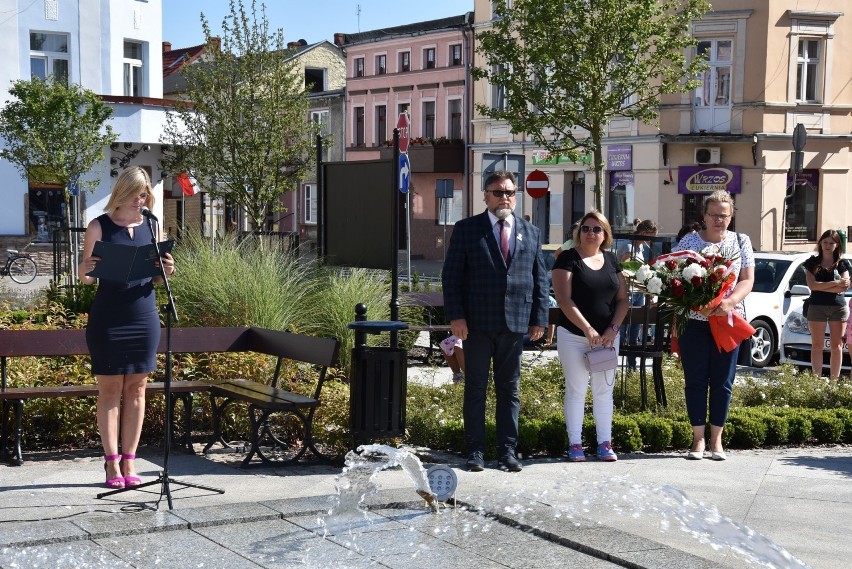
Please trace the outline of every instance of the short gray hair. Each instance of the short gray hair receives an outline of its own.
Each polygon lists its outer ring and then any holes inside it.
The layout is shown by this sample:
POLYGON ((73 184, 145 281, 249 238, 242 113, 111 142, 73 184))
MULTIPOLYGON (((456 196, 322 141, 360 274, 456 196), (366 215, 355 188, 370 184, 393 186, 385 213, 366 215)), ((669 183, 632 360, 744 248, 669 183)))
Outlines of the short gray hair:
POLYGON ((714 203, 726 203, 730 204, 732 215, 734 210, 734 201, 731 194, 726 190, 716 190, 704 198, 703 203, 703 212, 706 213, 709 204, 714 203))

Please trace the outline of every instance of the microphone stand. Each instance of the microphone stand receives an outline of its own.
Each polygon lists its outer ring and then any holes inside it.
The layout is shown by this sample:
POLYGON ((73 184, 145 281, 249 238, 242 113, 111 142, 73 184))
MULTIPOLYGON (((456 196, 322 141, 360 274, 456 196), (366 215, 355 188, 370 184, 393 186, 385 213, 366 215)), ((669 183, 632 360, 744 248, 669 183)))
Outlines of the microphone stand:
MULTIPOLYGON (((184 487, 190 487, 209 491, 224 494, 224 490, 207 486, 175 480, 169 476, 168 466, 172 441, 172 432, 173 401, 171 391, 171 385, 173 370, 171 344, 171 323, 173 317, 175 322, 179 321, 169 281, 161 261, 159 267, 167 295, 167 303, 160 307, 165 314, 166 330, 166 354, 164 387, 165 407, 163 469, 157 479, 134 486, 129 486, 96 495, 98 499, 132 490, 138 490, 157 484, 161 484, 160 499, 165 493, 169 510, 173 509, 170 487, 171 483, 178 484, 184 487)), ((153 224, 154 216, 145 210, 144 214, 150 231, 157 258, 161 259, 159 244, 153 224)), ((184 409, 184 413, 190 413, 191 409, 184 409)))

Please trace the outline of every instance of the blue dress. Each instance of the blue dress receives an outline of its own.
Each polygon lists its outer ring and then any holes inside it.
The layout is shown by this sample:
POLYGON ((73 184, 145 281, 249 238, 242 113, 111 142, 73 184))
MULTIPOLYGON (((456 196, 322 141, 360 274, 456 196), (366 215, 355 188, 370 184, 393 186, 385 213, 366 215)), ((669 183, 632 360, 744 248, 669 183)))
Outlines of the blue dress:
MULTIPOLYGON (((160 338, 161 328, 154 287, 151 277, 141 280, 122 282, 101 279, 90 311, 86 334, 87 344, 91 355, 93 375, 116 375, 150 373, 156 369, 156 353, 160 338)), ((128 228, 116 225, 107 214, 97 217, 101 227, 103 241, 135 246, 149 245, 152 241, 152 233, 146 222, 136 227, 132 238, 128 228)))

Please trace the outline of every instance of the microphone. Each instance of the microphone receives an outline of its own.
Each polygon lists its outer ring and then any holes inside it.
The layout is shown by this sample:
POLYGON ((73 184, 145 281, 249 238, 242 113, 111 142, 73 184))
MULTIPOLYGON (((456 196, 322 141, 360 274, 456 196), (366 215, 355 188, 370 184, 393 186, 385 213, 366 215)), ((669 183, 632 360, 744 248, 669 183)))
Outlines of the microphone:
POLYGON ((156 221, 157 217, 153 214, 147 206, 142 206, 140 209, 141 214, 146 217, 152 219, 156 221))

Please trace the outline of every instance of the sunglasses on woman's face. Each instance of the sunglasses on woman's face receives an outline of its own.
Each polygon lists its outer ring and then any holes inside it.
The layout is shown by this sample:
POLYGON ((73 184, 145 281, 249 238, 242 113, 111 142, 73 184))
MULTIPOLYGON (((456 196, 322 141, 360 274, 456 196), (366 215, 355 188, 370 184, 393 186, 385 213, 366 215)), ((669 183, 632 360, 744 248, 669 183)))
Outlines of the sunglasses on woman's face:
POLYGON ((592 226, 582 225, 580 230, 584 233, 588 233, 591 232, 595 234, 599 234, 603 232, 603 228, 599 226, 592 226))

